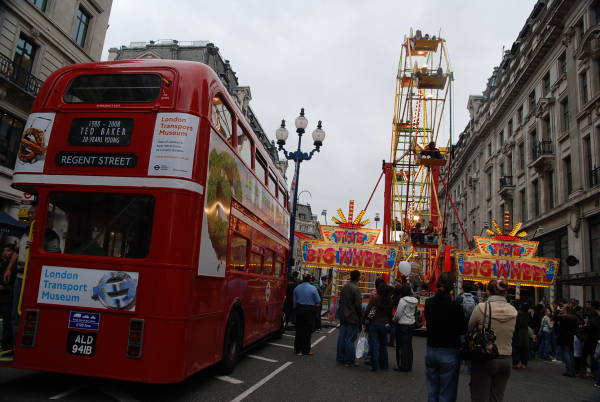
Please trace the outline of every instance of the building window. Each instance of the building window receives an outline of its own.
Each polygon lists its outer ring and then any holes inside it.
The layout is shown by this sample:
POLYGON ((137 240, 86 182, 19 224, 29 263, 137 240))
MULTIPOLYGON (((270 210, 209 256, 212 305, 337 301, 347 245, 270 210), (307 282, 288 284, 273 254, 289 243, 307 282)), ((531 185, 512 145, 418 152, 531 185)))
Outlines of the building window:
POLYGON ((587 71, 585 71, 580 74, 579 75, 579 84, 580 92, 581 106, 585 105, 588 101, 588 90, 587 75, 587 71))
POLYGON ((492 193, 493 184, 492 181, 492 174, 490 171, 487 175, 488 183, 488 199, 491 199, 492 193))
POLYGON ((498 140, 499 148, 503 148, 502 147, 504 143, 504 132, 502 131, 500 131, 498 135, 498 140))
POLYGON ((537 179, 532 182, 533 196, 533 212, 534 218, 540 216, 540 195, 539 180, 537 179))
POLYGON ((542 137, 544 141, 548 141, 552 139, 552 132, 551 127, 550 116, 548 115, 542 119, 542 123, 543 135, 542 137))
POLYGON ((592 152, 590 136, 586 136, 583 140, 584 164, 584 175, 588 182, 587 184, 591 187, 593 184, 592 169, 593 171, 592 164, 592 152))
POLYGON ((577 23, 575 27, 576 41, 576 47, 580 47, 583 38, 584 30, 584 22, 582 17, 577 23))
POLYGON ((526 193, 525 189, 524 189, 519 192, 520 194, 521 212, 520 210, 521 215, 521 219, 523 222, 527 221, 528 217, 527 216, 527 204, 526 193))
POLYGON ((517 122, 520 126, 523 122, 524 116, 524 106, 522 105, 518 108, 517 113, 517 122))
POLYGON ((80 47, 84 47, 87 34, 91 17, 87 12, 80 7, 77 11, 74 25, 72 34, 72 38, 80 47))
POLYGON ((550 91, 550 74, 548 71, 543 78, 542 81, 542 92, 543 96, 548 96, 548 95, 550 91))
POLYGON ((490 143, 492 142, 488 143, 488 158, 492 156, 492 143, 490 143))
POLYGON ((30 0, 33 5, 37 8, 43 12, 45 12, 47 3, 47 0, 30 0))
POLYGON ((563 160, 563 165, 565 177, 565 182, 566 196, 567 200, 572 191, 572 174, 571 157, 569 156, 563 160))
POLYGON ((529 97, 529 108, 528 112, 529 114, 533 114, 536 106, 536 94, 534 89, 530 94, 529 97))
POLYGON ((21 135, 24 125, 24 121, 16 118, 7 113, 0 111, 0 165, 10 169, 14 169, 17 153, 21 135))
POLYGON ((589 225, 590 229, 591 269, 592 272, 600 272, 600 217, 596 217, 595 219, 591 220, 589 225))
POLYGON ((567 66, 566 53, 563 52, 559 57, 558 60, 558 67, 559 75, 566 74, 567 66))
POLYGON ((507 138, 511 138, 513 134, 513 121, 511 118, 508 122, 507 129, 507 138))
POLYGON ((567 132, 569 129, 569 110, 568 97, 565 97, 565 99, 561 101, 560 105, 561 115, 561 128, 562 132, 567 132))
POLYGON ((531 157, 534 161, 537 157, 537 135, 536 130, 532 130, 529 135, 530 141, 530 147, 531 157))
POLYGON ((519 159, 519 166, 520 170, 524 170, 525 168, 525 144, 522 142, 521 142, 518 147, 519 159))
POLYGON ((23 35, 21 34, 18 41, 16 51, 15 50, 14 62, 17 73, 21 72, 30 73, 33 67, 33 63, 37 47, 33 43, 33 42, 23 35))
POLYGON ((555 204, 554 178, 554 171, 549 171, 546 176, 547 201, 547 205, 548 209, 550 209, 554 208, 555 204))

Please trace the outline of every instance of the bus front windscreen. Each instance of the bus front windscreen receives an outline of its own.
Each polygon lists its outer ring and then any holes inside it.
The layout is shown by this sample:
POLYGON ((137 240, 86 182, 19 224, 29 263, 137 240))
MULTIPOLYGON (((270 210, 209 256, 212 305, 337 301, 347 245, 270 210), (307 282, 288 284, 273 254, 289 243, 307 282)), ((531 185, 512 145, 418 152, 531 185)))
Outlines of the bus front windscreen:
POLYGON ((44 239, 44 248, 47 252, 127 258, 143 258, 148 255, 150 244, 154 207, 154 198, 148 195, 80 192, 55 192, 50 194, 44 239))

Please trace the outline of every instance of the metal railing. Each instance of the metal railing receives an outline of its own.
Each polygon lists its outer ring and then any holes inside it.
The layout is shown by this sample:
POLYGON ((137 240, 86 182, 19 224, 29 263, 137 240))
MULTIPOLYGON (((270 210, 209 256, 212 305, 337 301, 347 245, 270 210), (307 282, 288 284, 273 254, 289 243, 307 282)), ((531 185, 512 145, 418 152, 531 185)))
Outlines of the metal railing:
POLYGON ((501 190, 506 187, 512 187, 514 186, 513 181, 513 176, 503 176, 501 177, 500 178, 500 188, 501 190))
POLYGON ((536 145, 533 150, 533 160, 535 160, 542 156, 547 155, 554 155, 554 152, 553 145, 552 141, 541 141, 536 144, 536 145))
POLYGON ((28 71, 20 67, 7 57, 1 54, 0 55, 0 76, 11 82, 28 94, 36 98, 43 81, 34 76, 28 71))
POLYGON ((598 185, 600 185, 600 167, 597 167, 590 171, 591 178, 590 183, 591 181, 591 186, 594 187, 598 185))

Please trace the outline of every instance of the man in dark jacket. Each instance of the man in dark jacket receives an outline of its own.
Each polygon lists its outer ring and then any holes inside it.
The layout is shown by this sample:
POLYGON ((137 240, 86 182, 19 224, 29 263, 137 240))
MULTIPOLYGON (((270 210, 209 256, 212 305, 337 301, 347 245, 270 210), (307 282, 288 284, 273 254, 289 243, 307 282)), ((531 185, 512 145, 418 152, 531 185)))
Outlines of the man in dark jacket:
POLYGON ((452 294, 455 278, 451 273, 444 272, 440 277, 437 286, 437 293, 426 301, 425 311, 427 334, 426 368, 427 388, 429 400, 442 401, 456 401, 460 364, 459 350, 461 343, 461 335, 466 334, 467 322, 461 305, 452 299, 452 294))
POLYGON ((572 307, 568 307, 561 311, 556 320, 555 328, 557 328, 558 337, 557 338, 557 344, 559 348, 561 348, 563 360, 565 364, 566 371, 563 375, 570 377, 574 377, 576 373, 574 359, 573 337, 575 336, 578 326, 578 321, 575 315, 572 307))
POLYGON ((350 273, 350 281, 343 286, 341 291, 341 295, 339 300, 338 313, 341 326, 337 344, 337 353, 336 360, 340 363, 344 364, 348 367, 355 364, 355 343, 361 321, 362 309, 362 297, 358 285, 360 278, 360 273, 357 269, 350 273))

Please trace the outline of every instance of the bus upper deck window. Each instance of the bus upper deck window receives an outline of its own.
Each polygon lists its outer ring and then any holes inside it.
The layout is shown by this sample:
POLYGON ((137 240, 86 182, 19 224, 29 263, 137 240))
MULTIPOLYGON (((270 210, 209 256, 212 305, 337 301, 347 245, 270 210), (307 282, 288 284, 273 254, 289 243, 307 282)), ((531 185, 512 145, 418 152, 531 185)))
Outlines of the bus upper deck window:
POLYGON ((220 97, 214 97, 212 101, 212 122, 215 129, 231 144, 233 144, 233 132, 232 121, 233 121, 231 113, 223 101, 220 97))
POLYGON ((66 103, 146 103, 151 102, 157 99, 160 93, 162 82, 161 76, 154 74, 121 74, 99 75, 82 75, 75 78, 71 83, 64 98, 66 103))
POLYGON ((72 254, 129 258, 143 258, 147 256, 149 251, 154 207, 154 198, 147 195, 81 192, 55 192, 50 195, 46 225, 46 234, 50 230, 59 236, 60 250, 67 254, 72 254))

